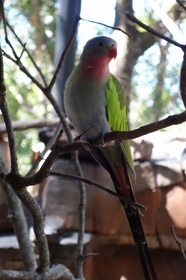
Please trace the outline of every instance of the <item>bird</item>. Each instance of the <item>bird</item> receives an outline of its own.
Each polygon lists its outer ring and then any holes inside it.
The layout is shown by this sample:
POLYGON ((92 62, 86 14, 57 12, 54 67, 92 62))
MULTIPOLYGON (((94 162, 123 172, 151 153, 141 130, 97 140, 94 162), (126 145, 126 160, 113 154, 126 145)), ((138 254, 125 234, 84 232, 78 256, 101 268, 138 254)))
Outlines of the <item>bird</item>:
POLYGON ((111 60, 116 58, 117 54, 117 42, 112 38, 105 36, 98 36, 88 40, 84 47, 78 63, 66 81, 63 93, 64 95, 64 105, 67 117, 73 125, 77 132, 82 137, 82 141, 91 141, 97 139, 100 144, 90 148, 90 153, 103 168, 109 173, 119 197, 123 198, 120 201, 127 218, 138 253, 141 263, 145 280, 151 279, 156 280, 156 275, 150 255, 140 216, 139 209, 131 204, 136 202, 132 182, 132 177, 136 177, 131 153, 129 140, 116 140, 106 143, 103 140, 105 134, 114 131, 129 131, 127 96, 123 87, 119 80, 110 72, 109 67, 111 60))

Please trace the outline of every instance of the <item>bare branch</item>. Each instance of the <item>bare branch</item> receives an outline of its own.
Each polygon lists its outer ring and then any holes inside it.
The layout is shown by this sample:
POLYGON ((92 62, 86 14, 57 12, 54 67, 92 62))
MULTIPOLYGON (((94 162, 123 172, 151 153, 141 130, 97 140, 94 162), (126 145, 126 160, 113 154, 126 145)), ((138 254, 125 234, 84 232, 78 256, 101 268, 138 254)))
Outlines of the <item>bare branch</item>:
POLYGON ((25 188, 20 190, 16 190, 17 195, 25 205, 28 209, 32 215, 33 219, 33 226, 36 237, 37 244, 39 256, 40 266, 41 273, 47 273, 49 270, 50 261, 49 258, 49 253, 47 240, 45 234, 43 227, 43 216, 42 211, 40 207, 36 201, 35 201, 25 188))
POLYGON ((177 244, 184 259, 186 260, 186 255, 183 248, 181 243, 177 237, 177 236, 174 229, 174 225, 171 226, 171 231, 174 238, 177 244))
POLYGON ((150 27, 140 21, 133 15, 127 12, 126 13, 127 18, 133 22, 137 23, 138 25, 147 31, 156 36, 159 38, 163 39, 168 42, 182 49, 186 47, 185 46, 164 35, 150 27))
POLYGON ((60 177, 64 179, 69 179, 79 181, 81 181, 89 185, 91 185, 95 186, 104 191, 114 196, 123 201, 127 204, 129 204, 134 207, 139 209, 146 210, 147 208, 143 205, 136 202, 130 201, 126 199, 124 199, 124 197, 118 194, 114 191, 113 191, 94 181, 86 178, 78 177, 80 176, 75 176, 70 174, 66 174, 52 171, 50 173, 51 176, 56 176, 60 177))
MULTIPOLYGON (((183 3, 186 1, 182 1, 176 0, 179 5, 186 11, 186 5, 185 7, 183 3)), ((186 4, 186 3, 185 2, 185 4, 186 4)))
POLYGON ((35 62, 35 61, 30 53, 26 47, 26 44, 24 44, 16 33, 14 29, 12 27, 6 19, 6 24, 12 32, 18 41, 22 46, 24 51, 26 51, 27 54, 34 66, 37 70, 42 79, 45 86, 47 86, 47 83, 45 78, 41 70, 35 62))
POLYGON ((14 173, 18 173, 18 167, 16 151, 15 145, 16 147, 15 140, 13 130, 9 113, 6 100, 6 89, 4 84, 3 67, 3 61, 1 47, 0 50, 0 109, 1 109, 4 120, 7 130, 8 137, 10 150, 11 162, 11 171, 14 173))
POLYGON ((88 22, 98 24, 106 27, 111 29, 119 31, 130 37, 132 37, 132 35, 131 35, 125 31, 120 28, 113 26, 108 25, 103 23, 91 20, 85 19, 80 17, 79 20, 87 21, 88 22))
MULTIPOLYGON (((22 260, 26 271, 34 271, 37 267, 37 265, 34 253, 34 249, 30 240, 29 236, 28 229, 23 210, 21 202, 13 190, 5 181, 1 181, 1 185, 6 195, 8 204, 9 211, 13 227, 17 237, 19 243, 21 256, 22 256, 22 260)), ((7 173, 8 171, 7 167, 6 167, 2 151, 0 148, 0 168, 1 172, 7 173)))
POLYGON ((41 160, 43 160, 47 152, 55 145, 60 133, 61 133, 62 126, 61 123, 58 123, 58 124, 55 131, 53 135, 48 142, 45 147, 44 151, 43 151, 39 153, 37 158, 33 164, 31 168, 27 174, 26 176, 30 176, 34 173, 38 166, 41 160))
POLYGON ((134 139, 147 134, 154 132, 173 125, 177 125, 182 123, 186 121, 186 111, 183 112, 179 114, 171 115, 166 118, 159 121, 155 122, 145 125, 133 130, 126 132, 116 131, 106 134, 104 138, 104 141, 107 142, 111 141, 115 139, 123 139, 121 140, 130 139, 134 139))
MULTIPOLYGON (((1 174, 1 178, 3 179, 11 185, 13 185, 16 179, 16 189, 20 189, 30 185, 34 185, 42 182, 50 173, 50 169, 53 163, 58 156, 76 151, 82 148, 83 146, 81 142, 76 142, 63 145, 56 145, 45 161, 40 169, 34 176, 22 177, 20 175, 9 173, 4 178, 4 174, 1 174)), ((148 124, 137 129, 130 131, 114 131, 109 133, 104 136, 104 143, 106 143, 115 140, 127 140, 137 138, 144 135, 157 131, 161 129, 172 125, 176 125, 186 121, 186 111, 182 112, 182 113, 170 116, 160 121, 148 124)), ((99 139, 96 139, 86 144, 91 150, 91 146, 100 145, 99 139)))
POLYGON ((61 57, 52 79, 48 87, 49 92, 52 88, 56 80, 62 65, 65 58, 75 37, 76 33, 80 18, 81 6, 81 0, 79 0, 77 6, 77 11, 75 20, 74 25, 74 27, 72 33, 66 46, 65 49, 61 55, 61 57))
POLYGON ((182 64, 180 74, 180 91, 182 99, 183 102, 185 107, 186 107, 186 50, 184 50, 184 55, 182 64))
POLYGON ((59 279, 63 280, 75 280, 73 276, 69 270, 65 266, 61 264, 56 264, 58 265, 53 265, 49 270, 49 271, 43 274, 39 274, 38 272, 34 272, 34 273, 29 272, 6 270, 1 270, 0 273, 0 278, 3 279, 13 279, 32 280, 53 280, 61 278, 59 279))
MULTIPOLYGON (((59 118, 50 119, 46 119, 46 118, 44 119, 34 119, 30 121, 12 121, 12 126, 14 131, 25 130, 35 128, 41 128, 45 126, 49 127, 52 126, 56 126, 59 122, 59 118)), ((4 123, 0 123, 0 133, 3 133, 7 132, 7 131, 6 127, 4 123)))

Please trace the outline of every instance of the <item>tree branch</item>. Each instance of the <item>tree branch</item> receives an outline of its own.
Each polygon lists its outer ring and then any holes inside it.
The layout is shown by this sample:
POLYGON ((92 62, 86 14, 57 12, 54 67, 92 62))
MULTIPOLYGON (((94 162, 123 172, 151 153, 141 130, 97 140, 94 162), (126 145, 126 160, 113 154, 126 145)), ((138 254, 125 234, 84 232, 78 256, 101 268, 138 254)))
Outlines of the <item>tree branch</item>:
POLYGON ((186 255, 184 251, 183 247, 176 234, 174 229, 174 225, 171 226, 171 231, 174 238, 177 244, 184 259, 186 260, 186 255))
MULTIPOLYGON (((5 181, 1 181, 1 185, 6 195, 8 204, 9 212, 12 224, 17 237, 20 248, 20 251, 25 270, 28 271, 33 271, 37 268, 37 264, 34 253, 34 249, 30 240, 29 236, 28 229, 23 210, 21 202, 13 190, 5 181)), ((0 151, 0 168, 1 172, 7 173, 8 172, 3 155, 1 148, 0 151)))
POLYGON ((18 168, 17 158, 16 151, 16 147, 14 135, 10 117, 7 105, 6 98, 6 89, 4 84, 3 67, 3 61, 1 47, 0 49, 0 109, 1 109, 4 120, 7 130, 8 137, 10 150, 11 162, 11 172, 15 173, 19 173, 18 168))
POLYGON ((6 19, 6 24, 14 35, 23 48, 23 51, 25 51, 30 59, 34 66, 38 72, 43 81, 45 87, 46 85, 47 87, 47 83, 45 78, 40 68, 35 62, 35 61, 30 53, 26 47, 26 44, 23 43, 15 31, 6 19))
POLYGON ((36 237, 36 239, 39 255, 39 259, 40 263, 39 265, 41 273, 48 273, 50 264, 49 253, 48 245, 45 233, 43 227, 43 216, 42 211, 40 207, 36 201, 31 196, 26 189, 19 189, 21 190, 16 190, 16 194, 25 205, 28 209, 32 215, 33 219, 33 226, 36 237))
POLYGON ((81 181, 89 185, 92 185, 114 196, 123 201, 127 204, 129 204, 134 207, 139 209, 146 210, 147 208, 143 205, 136 202, 130 201, 126 199, 122 198, 124 197, 120 195, 114 191, 113 191, 94 181, 86 178, 83 178, 79 176, 75 176, 70 174, 66 174, 52 171, 50 173, 51 176, 57 176, 63 178, 63 179, 81 181))
POLYGON ((61 57, 52 79, 47 89, 50 91, 52 88, 56 80, 62 65, 65 58, 75 37, 77 30, 78 24, 79 24, 81 8, 81 0, 78 0, 77 6, 77 10, 76 17, 74 23, 74 27, 72 33, 66 46, 65 49, 61 55, 61 57))
POLYGON ((58 265, 53 265, 46 273, 42 274, 40 274, 37 272, 32 273, 28 272, 7 270, 1 270, 0 273, 0 278, 3 279, 13 279, 32 280, 55 280, 60 278, 60 280, 75 280, 73 276, 69 270, 63 265, 61 264, 56 264, 58 265))
MULTIPOLYGON (((15 189, 19 190, 20 189, 30 185, 40 184, 50 173, 50 170, 53 163, 59 156, 76 151, 86 146, 91 150, 91 147, 97 145, 99 147, 100 143, 99 139, 96 139, 89 142, 87 141, 83 141, 75 142, 63 145, 55 145, 55 146, 49 155, 46 159, 39 171, 33 176, 23 177, 20 175, 9 173, 4 176, 4 174, 0 174, 2 179, 3 179, 11 185, 14 183, 16 179, 16 184, 15 189)), ((186 111, 182 112, 182 113, 170 116, 162 120, 142 126, 138 128, 131 131, 114 131, 109 133, 104 136, 104 143, 106 143, 115 140, 127 140, 136 138, 159 130, 172 125, 177 125, 186 121, 186 111)))
POLYGON ((168 42, 182 49, 184 48, 184 45, 181 44, 166 36, 157 31, 150 27, 140 21, 133 15, 127 12, 126 13, 127 18, 133 22, 138 24, 141 27, 152 34, 158 37, 159 38, 163 39, 168 42))
MULTIPOLYGON (((45 119, 35 119, 28 121, 12 121, 12 125, 13 131, 25 130, 35 128, 41 128, 46 126, 48 127, 52 126, 56 126, 59 122, 59 118, 49 119, 43 118, 45 119)), ((3 133, 7 132, 7 129, 5 124, 4 123, 0 123, 0 134, 3 133)))
POLYGON ((131 35, 122 29, 118 27, 112 26, 99 22, 91 20, 85 19, 80 17, 79 20, 87 21, 88 22, 93 23, 104 26, 105 27, 115 30, 119 31, 130 37, 132 37, 132 35, 131 35))

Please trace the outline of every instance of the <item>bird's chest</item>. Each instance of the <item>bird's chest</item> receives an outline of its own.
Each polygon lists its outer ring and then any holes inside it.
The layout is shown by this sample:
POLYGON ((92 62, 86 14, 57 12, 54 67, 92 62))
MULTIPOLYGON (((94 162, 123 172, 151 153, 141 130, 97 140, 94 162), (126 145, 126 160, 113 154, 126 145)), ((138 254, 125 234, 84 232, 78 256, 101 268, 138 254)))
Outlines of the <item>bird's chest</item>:
POLYGON ((80 85, 79 87, 76 86, 70 90, 70 97, 71 101, 68 101, 74 106, 69 106, 70 108, 69 112, 67 113, 70 120, 78 132, 78 133, 82 133, 86 130, 90 128, 91 126, 96 125, 86 133, 85 138, 90 138, 90 139, 99 137, 101 133, 104 134, 110 131, 110 129, 107 118, 106 108, 107 104, 106 97, 106 83, 99 83, 99 84, 91 82, 88 83, 84 81, 80 85))

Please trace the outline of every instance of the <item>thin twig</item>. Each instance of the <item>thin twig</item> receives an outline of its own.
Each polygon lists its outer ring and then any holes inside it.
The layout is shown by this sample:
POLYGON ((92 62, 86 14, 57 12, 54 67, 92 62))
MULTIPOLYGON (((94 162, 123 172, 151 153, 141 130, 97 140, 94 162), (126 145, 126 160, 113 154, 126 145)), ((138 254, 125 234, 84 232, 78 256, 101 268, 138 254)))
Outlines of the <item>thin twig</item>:
POLYGON ((137 23, 138 25, 152 34, 158 37, 159 38, 163 39, 168 42, 182 49, 186 47, 185 46, 164 35, 150 27, 140 21, 133 15, 128 12, 126 12, 126 14, 127 18, 133 22, 137 23))
POLYGON ((140 209, 145 210, 147 209, 146 206, 143 205, 139 203, 131 201, 128 200, 123 198, 124 197, 120 195, 110 189, 109 189, 98 183, 93 180, 85 178, 83 178, 79 176, 75 176, 70 174, 66 174, 52 171, 50 173, 51 176, 57 176, 67 180, 72 180, 81 181, 89 185, 91 185, 95 186, 104 191, 114 196, 123 201, 127 204, 129 204, 134 207, 140 209))
POLYGON ((33 164, 31 168, 27 174, 26 176, 30 176, 34 173, 38 166, 41 160, 43 160, 47 152, 51 149, 52 149, 52 148, 56 142, 57 137, 58 139, 59 133, 60 133, 62 128, 62 124, 60 123, 58 123, 58 124, 53 135, 48 142, 45 147, 44 151, 43 151, 39 153, 37 158, 33 164))
POLYGON ((16 59, 14 59, 8 54, 3 50, 3 55, 7 58, 13 62, 17 65, 18 65, 21 71, 28 77, 29 77, 32 82, 43 92, 45 91, 45 89, 37 79, 33 77, 27 69, 22 63, 19 59, 19 58, 16 53, 16 59))
POLYGON ((6 21, 4 11, 4 5, 3 0, 0 0, 0 10, 2 14, 2 18, 4 30, 5 36, 5 40, 10 47, 15 57, 18 58, 16 53, 11 43, 8 38, 8 35, 6 25, 6 21))
MULTIPOLYGON (((186 6, 184 6, 182 2, 184 2, 186 1, 182 1, 176 0, 179 5, 186 11, 186 6)), ((186 4, 186 3, 185 3, 185 4, 186 4)))
POLYGON ((174 225, 171 226, 171 231, 174 238, 177 244, 184 259, 186 260, 186 255, 184 251, 183 247, 176 234, 174 229, 174 225))
POLYGON ((74 142, 75 142, 79 141, 82 137, 84 135, 97 125, 98 124, 94 124, 92 125, 82 133, 76 137, 74 138, 74 142))
POLYGON ((23 49, 24 50, 25 50, 27 54, 34 66, 38 72, 43 81, 44 84, 47 88, 47 83, 45 78, 40 68, 39 66, 38 68, 38 66, 30 53, 26 47, 26 44, 23 43, 15 31, 6 19, 6 24, 12 32, 20 44, 22 45, 23 49))
POLYGON ((74 39, 77 31, 78 24, 79 24, 81 8, 81 0, 79 0, 77 5, 77 9, 76 18, 75 18, 73 30, 68 42, 65 48, 65 49, 61 55, 60 59, 54 74, 52 79, 48 87, 48 90, 51 90, 56 80, 59 73, 64 60, 67 54, 74 39))
POLYGON ((79 20, 87 21, 88 22, 98 24, 106 27, 111 29, 119 31, 130 37, 132 37, 132 35, 131 35, 125 31, 120 28, 113 26, 108 25, 103 23, 91 20, 85 19, 81 17, 80 16, 79 20))

